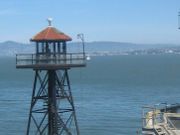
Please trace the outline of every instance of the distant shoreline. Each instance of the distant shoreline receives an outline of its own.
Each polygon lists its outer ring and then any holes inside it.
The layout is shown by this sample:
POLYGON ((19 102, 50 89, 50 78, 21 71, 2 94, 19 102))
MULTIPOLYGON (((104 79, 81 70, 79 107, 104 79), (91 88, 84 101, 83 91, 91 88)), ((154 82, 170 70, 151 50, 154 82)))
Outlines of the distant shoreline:
MULTIPOLYGON (((122 42, 112 42, 108 41, 108 42, 103 41, 101 42, 86 42, 85 47, 85 52, 91 56, 105 56, 124 55, 150 55, 169 54, 180 54, 180 46, 173 44, 152 44, 138 44, 122 42)), ((35 51, 35 45, 31 44, 27 44, 19 43, 12 41, 6 41, 8 42, 4 42, 0 43, 0 57, 9 56, 7 57, 15 57, 15 55, 21 53, 21 52, 26 53, 34 53, 35 51)), ((81 52, 80 47, 83 45, 79 42, 70 42, 72 43, 68 43, 68 46, 69 52, 81 52)))

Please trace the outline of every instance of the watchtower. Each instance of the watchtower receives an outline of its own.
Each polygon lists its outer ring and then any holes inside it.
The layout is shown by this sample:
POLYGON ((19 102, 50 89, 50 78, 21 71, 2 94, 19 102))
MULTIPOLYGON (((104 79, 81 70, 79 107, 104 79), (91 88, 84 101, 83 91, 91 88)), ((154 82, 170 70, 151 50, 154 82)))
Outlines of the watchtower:
POLYGON ((49 26, 34 36, 30 41, 35 42, 36 53, 32 54, 16 54, 16 68, 26 68, 33 69, 35 74, 33 86, 31 103, 28 122, 26 135, 34 134, 37 135, 79 135, 79 130, 77 122, 75 109, 74 105, 73 98, 71 91, 70 80, 68 75, 68 71, 72 68, 86 67, 85 58, 85 53, 83 48, 81 53, 67 53, 67 46, 66 42, 73 40, 69 36, 58 30, 51 25, 51 19, 48 18, 49 26))

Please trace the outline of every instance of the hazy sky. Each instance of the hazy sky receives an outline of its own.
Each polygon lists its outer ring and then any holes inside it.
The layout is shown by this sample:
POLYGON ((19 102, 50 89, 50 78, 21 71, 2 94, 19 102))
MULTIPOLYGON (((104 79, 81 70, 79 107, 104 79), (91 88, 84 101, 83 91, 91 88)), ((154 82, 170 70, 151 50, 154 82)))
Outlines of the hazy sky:
POLYGON ((53 18, 53 26, 57 27, 58 29, 71 36, 75 42, 77 40, 76 35, 79 33, 85 33, 85 41, 118 41, 122 42, 145 43, 167 43, 180 44, 180 30, 178 30, 178 12, 180 9, 180 0, 0 0, 0 42, 8 40, 12 40, 20 42, 29 42, 29 39, 35 34, 47 26, 46 18, 51 17, 53 18))

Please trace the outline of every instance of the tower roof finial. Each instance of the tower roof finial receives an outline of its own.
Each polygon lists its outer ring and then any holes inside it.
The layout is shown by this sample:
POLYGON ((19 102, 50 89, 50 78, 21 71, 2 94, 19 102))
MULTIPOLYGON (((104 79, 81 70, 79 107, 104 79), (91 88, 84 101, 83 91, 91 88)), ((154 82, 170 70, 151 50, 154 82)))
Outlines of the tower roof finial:
POLYGON ((47 25, 51 27, 52 25, 52 20, 54 20, 50 17, 48 18, 47 19, 49 25, 47 25))

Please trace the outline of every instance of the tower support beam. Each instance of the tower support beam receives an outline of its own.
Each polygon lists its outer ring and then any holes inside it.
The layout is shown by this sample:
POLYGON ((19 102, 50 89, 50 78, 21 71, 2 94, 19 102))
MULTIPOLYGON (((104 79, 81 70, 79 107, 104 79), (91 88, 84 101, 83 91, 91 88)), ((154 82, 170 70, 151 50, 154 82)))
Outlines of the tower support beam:
POLYGON ((31 104, 28 123, 27 133, 26 135, 42 135, 46 134, 49 135, 80 135, 79 131, 73 99, 71 91, 70 82, 68 74, 68 69, 64 69, 62 70, 43 70, 45 71, 39 70, 35 70, 35 75, 33 89, 31 104))
POLYGON ((49 135, 56 135, 58 134, 57 123, 57 115, 55 115, 59 112, 57 112, 56 101, 56 92, 55 85, 56 87, 55 83, 56 84, 55 80, 56 82, 55 77, 56 75, 55 70, 49 70, 48 73, 48 122, 49 120, 48 129, 49 135))

